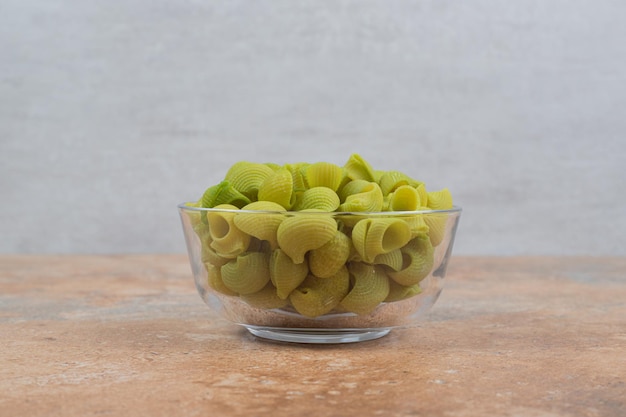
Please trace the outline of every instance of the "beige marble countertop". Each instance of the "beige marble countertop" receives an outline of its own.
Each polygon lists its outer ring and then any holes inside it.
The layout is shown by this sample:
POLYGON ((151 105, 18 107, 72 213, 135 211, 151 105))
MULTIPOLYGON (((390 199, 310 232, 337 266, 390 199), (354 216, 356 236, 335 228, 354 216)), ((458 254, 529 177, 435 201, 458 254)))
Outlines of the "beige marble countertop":
POLYGON ((546 257, 454 257, 451 263, 442 297, 418 328, 396 329, 382 339, 359 343, 327 346, 278 343, 255 338, 241 328, 219 318, 205 306, 195 290, 187 258, 182 255, 77 256, 4 256, 0 256, 0 416, 103 416, 138 415, 163 416, 394 416, 621 417, 626 415, 626 258, 546 257))

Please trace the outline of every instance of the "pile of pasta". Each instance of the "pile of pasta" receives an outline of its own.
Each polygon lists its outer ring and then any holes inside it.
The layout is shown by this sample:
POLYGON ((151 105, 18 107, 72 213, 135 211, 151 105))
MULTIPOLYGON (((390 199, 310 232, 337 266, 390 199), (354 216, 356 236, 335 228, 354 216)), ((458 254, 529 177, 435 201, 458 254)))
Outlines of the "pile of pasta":
POLYGON ((427 191, 424 184, 398 171, 378 171, 356 153, 342 166, 324 162, 279 165, 268 163, 238 162, 229 169, 222 182, 207 189, 198 202, 189 205, 213 210, 191 211, 196 217, 193 224, 202 246, 201 257, 208 274, 208 285, 215 291, 227 296, 239 297, 251 306, 264 309, 292 309, 303 316, 314 318, 333 312, 351 312, 360 315, 370 314, 380 304, 403 300, 421 293, 420 282, 432 272, 434 248, 443 240, 447 216, 445 210, 453 208, 450 190, 427 191), (426 213, 409 213, 418 210, 426 213))

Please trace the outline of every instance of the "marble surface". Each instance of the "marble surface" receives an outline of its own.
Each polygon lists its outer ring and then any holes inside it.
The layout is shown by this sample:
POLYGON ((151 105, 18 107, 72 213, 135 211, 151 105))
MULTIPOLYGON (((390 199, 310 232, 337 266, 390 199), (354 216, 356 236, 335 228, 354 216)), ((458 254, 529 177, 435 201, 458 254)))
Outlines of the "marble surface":
POLYGON ((315 346, 270 342, 258 339, 237 326, 219 319, 203 304, 194 287, 186 257, 176 255, 90 256, 0 256, 0 415, 57 416, 143 415, 286 416, 438 416, 620 417, 626 414, 626 258, 534 257, 457 257, 452 260, 443 294, 427 318, 415 328, 396 329, 383 339, 355 344, 315 346))

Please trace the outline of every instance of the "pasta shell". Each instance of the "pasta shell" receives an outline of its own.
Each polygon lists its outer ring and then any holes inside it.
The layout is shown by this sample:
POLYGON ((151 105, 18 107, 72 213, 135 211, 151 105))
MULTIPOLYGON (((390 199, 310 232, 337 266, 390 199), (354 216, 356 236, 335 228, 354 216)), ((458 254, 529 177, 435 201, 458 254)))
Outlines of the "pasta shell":
POLYGON ((223 282, 222 280, 220 267, 210 263, 205 263, 208 275, 207 281, 210 288, 222 294, 230 296, 236 296, 237 293, 228 288, 223 282))
POLYGON ((430 209, 437 210, 445 210, 453 208, 453 202, 452 197, 450 191, 446 188, 439 191, 428 192, 428 198, 427 205, 430 209))
POLYGON ((445 235, 448 215, 445 213, 427 213, 429 214, 424 214, 423 218, 425 223, 428 227, 428 232, 432 245, 432 246, 436 247, 442 242, 445 235))
POLYGON ((389 295, 389 282, 386 275, 381 268, 363 263, 351 263, 349 266, 349 271, 351 275, 352 287, 348 293, 343 299, 340 304, 345 310, 361 315, 365 315, 370 313, 389 295))
POLYGON ((403 263, 403 256, 400 249, 397 249, 392 251, 378 255, 374 258, 373 263, 379 265, 383 265, 395 271, 402 269, 403 263))
POLYGON ((352 234, 352 240, 356 250, 365 262, 372 263, 377 256, 400 248, 407 244, 411 237, 410 229, 407 223, 400 219, 396 218, 366 218, 358 222, 353 229, 352 234))
POLYGON ((391 195, 390 193, 389 210, 392 211, 412 211, 416 210, 421 206, 419 193, 416 189, 408 185, 401 185, 395 189, 391 195))
POLYGON ((260 200, 273 202, 281 205, 284 209, 289 210, 295 202, 295 196, 293 186, 293 180, 292 175, 287 169, 280 169, 267 178, 260 186, 258 193, 258 199, 260 200))
POLYGON ((301 284, 309 273, 309 268, 306 262, 296 264, 280 249, 276 249, 272 254, 269 265, 270 277, 271 281, 276 288, 277 296, 281 299, 287 299, 290 293, 301 284))
MULTIPOLYGON (((420 234, 426 234, 429 232, 429 228, 424 219, 428 215, 416 214, 417 215, 403 216, 402 219, 409 225, 411 232, 411 238, 413 238, 420 234)), ((422 209, 421 207, 417 209, 422 209)))
POLYGON ((348 177, 354 180, 357 179, 362 179, 370 182, 375 181, 375 175, 374 171, 369 163, 363 159, 360 155, 356 154, 352 154, 344 166, 348 177))
POLYGON ((387 195, 395 191, 399 186, 407 185, 415 188, 421 183, 415 180, 403 173, 398 171, 385 171, 380 177, 378 182, 384 195, 387 195))
POLYGON ((374 182, 370 182, 368 186, 364 188, 362 192, 356 194, 352 194, 346 197, 346 199, 344 203, 339 206, 339 211, 346 212, 378 212, 382 210, 383 204, 383 195, 378 184, 374 182))
MULTIPOLYGON (((246 251, 250 242, 250 236, 237 228, 233 220, 236 214, 235 212, 217 211, 217 212, 207 212, 207 218, 210 235, 212 240, 210 246, 219 256, 227 258, 233 258, 246 251)), ((237 208, 229 205, 220 205, 215 208, 227 209, 232 210, 237 208)))
POLYGON ((222 204, 229 204, 239 208, 250 203, 250 199, 235 189, 230 182, 224 180, 218 184, 208 188, 203 195, 201 199, 201 204, 203 208, 212 208, 222 204))
POLYGON ((339 190, 338 194, 342 203, 346 200, 348 196, 361 193, 367 188, 370 188, 370 182, 365 180, 351 180, 344 184, 339 190))
POLYGON ((283 167, 282 166, 276 163, 274 163, 268 162, 263 164, 267 166, 270 168, 274 171, 276 171, 283 167))
POLYGON ((250 294, 241 295, 240 298, 249 305, 256 308, 265 309, 272 309, 283 308, 288 304, 287 300, 282 299, 277 296, 276 289, 270 282, 264 288, 257 292, 250 294))
MULTIPOLYGON (((285 217, 279 213, 249 213, 244 212, 237 213, 233 220, 238 229, 261 240, 268 241, 272 250, 278 247, 277 235, 278 227, 285 217)), ((282 212, 286 210, 277 203, 265 201, 257 201, 244 206, 241 210, 252 211, 263 211, 282 212)))
POLYGON ((305 191, 308 187, 306 184, 305 174, 306 168, 309 164, 305 163, 297 163, 293 164, 288 164, 284 165, 284 169, 288 170, 292 176, 293 191, 297 192, 305 191))
POLYGON ((265 164, 242 161, 234 164, 228 171, 225 178, 236 190, 247 197, 252 201, 256 200, 258 196, 258 190, 263 181, 273 174, 274 170, 265 164))
POLYGON ((420 235, 414 239, 401 250, 403 254, 403 266, 401 270, 397 271, 391 271, 387 274, 400 285, 409 286, 417 284, 429 275, 433 267, 434 261, 434 251, 428 235, 420 235))
POLYGON ((286 218, 278 227, 277 236, 279 247, 292 259, 294 263, 303 263, 306 252, 320 247, 332 239, 335 235, 337 228, 337 222, 330 216, 314 213, 309 215, 302 212, 295 216, 286 218))
POLYGON ((428 192, 427 192, 424 184, 422 183, 421 183, 415 187, 420 197, 420 204, 424 207, 426 207, 428 202, 428 192))
POLYGON ((305 176, 306 182, 309 188, 320 187, 326 187, 336 192, 341 184, 345 176, 344 169, 332 163, 324 162, 317 162, 306 167, 305 176))
POLYGON ((336 231, 335 236, 328 242, 319 248, 310 251, 308 258, 310 271, 314 275, 321 278, 327 278, 333 276, 347 261, 352 249, 352 244, 350 238, 340 231, 336 231))
MULTIPOLYGON (((189 210, 185 210, 184 212, 187 217, 188 218, 191 225, 194 229, 201 223, 202 219, 202 212, 198 211, 189 210)), ((187 207, 193 207, 197 208, 202 206, 200 200, 199 202, 187 203, 183 204, 187 207)))
POLYGON ((209 245, 203 245, 201 252, 201 259, 203 263, 208 263, 215 266, 219 267, 223 265, 231 260, 231 258, 226 258, 218 255, 216 251, 212 249, 209 245))
POLYGON ((322 186, 311 188, 303 192, 298 198, 293 210, 299 211, 304 210, 315 209, 327 212, 333 212, 339 207, 340 203, 339 198, 335 192, 332 189, 322 186))
POLYGON ((410 298, 421 293, 422 290, 419 284, 417 284, 410 286, 404 286, 397 283, 392 279, 389 282, 390 288, 389 293, 387 297, 384 301, 389 302, 399 301, 410 298))
POLYGON ((328 278, 319 278, 312 275, 308 275, 302 284, 290 294, 289 299, 294 308, 303 316, 312 317, 317 317, 326 314, 333 310, 348 293, 350 280, 347 268, 344 265, 336 274, 328 278))
POLYGON ((221 267, 221 274, 224 285, 230 290, 243 295, 255 293, 265 287, 270 280, 269 263, 268 256, 260 252, 250 252, 240 256, 221 267))

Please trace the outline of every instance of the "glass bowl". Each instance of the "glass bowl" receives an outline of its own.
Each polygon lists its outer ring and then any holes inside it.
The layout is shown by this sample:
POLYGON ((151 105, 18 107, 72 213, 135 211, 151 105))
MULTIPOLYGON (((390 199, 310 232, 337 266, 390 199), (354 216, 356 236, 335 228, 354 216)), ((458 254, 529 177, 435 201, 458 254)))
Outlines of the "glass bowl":
POLYGON ((256 336, 280 341, 308 343, 343 343, 370 340, 384 336, 394 328, 414 325, 434 304, 441 292, 462 208, 400 212, 379 212, 257 211, 193 207, 189 202, 178 206, 195 283, 200 295, 207 305, 223 317, 243 327, 256 336))

